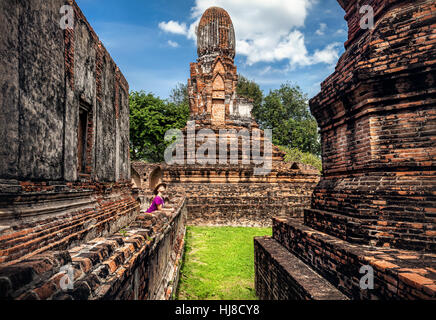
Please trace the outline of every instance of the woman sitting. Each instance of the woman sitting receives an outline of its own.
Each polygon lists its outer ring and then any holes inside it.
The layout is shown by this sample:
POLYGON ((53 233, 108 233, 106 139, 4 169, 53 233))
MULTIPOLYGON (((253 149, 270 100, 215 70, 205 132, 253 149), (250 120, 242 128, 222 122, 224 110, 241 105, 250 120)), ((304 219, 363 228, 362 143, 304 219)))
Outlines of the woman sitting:
POLYGON ((154 193, 155 197, 152 202, 151 206, 149 208, 146 212, 147 213, 151 213, 155 211, 162 210, 164 206, 164 200, 163 195, 166 190, 166 184, 162 183, 161 183, 155 188, 154 193))

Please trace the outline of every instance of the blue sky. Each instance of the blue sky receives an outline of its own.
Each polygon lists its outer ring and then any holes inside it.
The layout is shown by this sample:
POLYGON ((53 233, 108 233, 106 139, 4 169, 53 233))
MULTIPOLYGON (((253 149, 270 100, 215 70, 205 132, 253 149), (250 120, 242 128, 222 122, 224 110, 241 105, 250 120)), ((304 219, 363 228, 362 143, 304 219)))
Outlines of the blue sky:
POLYGON ((167 98, 172 88, 178 83, 186 83, 189 76, 189 63, 196 61, 195 25, 204 10, 213 5, 222 7, 228 11, 234 23, 237 42, 235 62, 238 68, 238 72, 259 83, 266 94, 287 81, 297 84, 311 97, 319 92, 319 84, 332 73, 339 57, 344 52, 343 45, 347 37, 343 11, 336 0, 193 0, 186 1, 173 0, 76 0, 78 4, 130 84, 130 90, 143 90, 154 93, 163 98, 167 98))

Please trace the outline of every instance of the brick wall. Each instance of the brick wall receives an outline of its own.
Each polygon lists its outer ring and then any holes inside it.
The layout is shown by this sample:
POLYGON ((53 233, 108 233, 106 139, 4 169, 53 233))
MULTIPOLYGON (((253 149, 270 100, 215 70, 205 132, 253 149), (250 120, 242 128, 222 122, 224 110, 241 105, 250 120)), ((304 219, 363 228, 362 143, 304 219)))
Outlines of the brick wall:
POLYGON ((337 235, 341 226, 332 219, 322 220, 333 215, 343 215, 342 219, 354 220, 356 234, 347 238, 352 241, 353 237, 377 244, 412 249, 435 250, 435 198, 433 187, 436 183, 434 170, 436 150, 433 140, 436 115, 434 107, 436 100, 435 81, 436 57, 436 7, 434 1, 339 1, 347 13, 345 17, 349 24, 349 38, 346 44, 347 50, 339 60, 336 71, 322 83, 322 91, 310 101, 311 109, 321 129, 323 162, 323 177, 314 192, 311 209, 330 212, 322 215, 312 212, 306 222, 313 226, 317 226, 337 235), (373 5, 375 14, 375 28, 371 30, 360 29, 359 23, 361 15, 358 9, 363 4, 373 5), (318 221, 313 223, 311 218, 316 216, 318 221))
POLYGON ((253 168, 226 165, 208 166, 184 166, 178 167, 172 166, 164 167, 164 181, 169 184, 168 194, 183 194, 187 197, 188 217, 188 223, 195 225, 230 225, 267 226, 271 225, 271 218, 276 215, 302 217, 304 208, 309 208, 312 191, 319 179, 316 169, 305 171, 301 169, 291 169, 292 164, 282 164, 282 167, 274 167, 268 176, 253 176, 253 168))
POLYGON ((6 148, 0 149, 0 299, 169 299, 173 293, 183 247, 186 208, 184 199, 174 195, 167 211, 151 215, 140 214, 140 196, 130 183, 128 83, 74 1, 55 0, 51 1, 21 1, 7 0, 0 3, 0 24, 7 29, 0 36, 0 85, 5 89, 1 92, 0 133, 6 148), (59 9, 66 4, 72 5, 74 12, 74 29, 61 30, 59 9), (61 285, 67 277, 63 268, 71 270, 75 286, 65 291, 61 285), (83 150, 83 159, 79 159, 79 150, 83 150))
POLYGON ((95 238, 62 251, 50 250, 26 258, 19 262, 12 265, 0 265, 0 298, 4 299, 31 300, 37 299, 46 300, 113 300, 170 299, 175 292, 183 250, 185 227, 186 206, 183 198, 174 199, 169 210, 153 214, 136 216, 134 220, 118 232, 105 236, 95 238), (67 273, 61 269, 67 267, 73 279, 73 288, 62 287, 62 283, 69 283, 65 279, 67 273))
POLYGON ((123 181, 130 180, 129 149, 129 116, 128 91, 127 82, 74 1, 31 1, 21 2, 6 0, 0 6, 2 26, 9 28, 0 39, 0 46, 2 53, 0 64, 5 67, 0 76, 0 84, 4 89, 0 117, 0 125, 1 135, 8 148, 0 152, 0 179, 9 179, 39 181, 43 180, 58 181, 75 181, 82 179, 105 181, 123 181), (86 166, 85 175, 80 176, 78 172, 77 145, 77 130, 79 114, 79 105, 85 103, 89 108, 89 122, 86 149, 86 166), (60 23, 62 16, 59 12, 61 7, 68 3, 74 7, 74 29, 61 30, 60 23))
POLYGON ((263 300, 348 300, 347 296, 343 294, 329 283, 323 279, 296 257, 289 253, 274 240, 268 237, 258 237, 254 239, 255 263, 255 286, 258 297, 263 300))
POLYGON ((361 300, 417 300, 421 299, 432 300, 436 299, 435 272, 435 264, 434 257, 430 254, 350 243, 304 225, 296 219, 273 219, 273 237, 263 237, 255 238, 255 275, 256 293, 260 299, 271 300, 342 300, 346 299, 361 300), (373 287, 368 289, 362 288, 360 281, 367 272, 368 268, 372 268, 373 282, 373 287), (364 272, 360 271, 365 266, 364 272))
POLYGON ((430 0, 374 0, 366 1, 338 0, 344 9, 349 28, 349 39, 345 44, 346 50, 339 60, 334 73, 321 84, 321 92, 310 101, 311 110, 321 128, 323 167, 323 175, 312 196, 311 208, 304 211, 304 222, 294 218, 273 220, 273 237, 255 238, 256 291, 259 297, 266 299, 316 299, 331 285, 350 299, 399 300, 436 299, 435 222, 435 146, 434 142, 435 104, 436 3, 430 0), (373 6, 375 17, 375 29, 360 29, 360 7, 365 4, 373 6), (365 273, 369 279, 372 271, 373 287, 364 287, 361 282, 365 273), (288 260, 301 265, 301 272, 290 267, 288 260), (310 284, 316 282, 324 283, 315 291, 310 284))
POLYGON ((251 120, 249 125, 243 125, 229 121, 222 127, 215 126, 209 122, 197 120, 194 126, 183 129, 184 138, 183 143, 183 154, 174 153, 174 158, 183 157, 183 163, 177 163, 170 165, 162 164, 163 180, 169 185, 168 194, 184 194, 188 200, 188 223, 199 225, 230 225, 269 226, 271 222, 271 217, 275 215, 302 217, 303 209, 310 207, 310 197, 314 188, 318 182, 320 173, 315 167, 298 163, 285 163, 283 159, 284 155, 276 146, 272 146, 270 160, 265 152, 267 138, 262 130, 259 130, 255 121, 251 120), (210 146, 215 136, 215 149, 205 156, 217 159, 208 165, 196 158, 204 141, 197 137, 202 129, 207 129, 211 136, 207 139, 210 146), (263 167, 267 170, 265 162, 271 160, 271 170, 263 174, 256 174, 255 168, 259 169, 263 167), (224 128, 226 134, 221 136, 226 141, 220 140, 220 134, 224 128), (220 162, 225 156, 227 161, 220 162), (196 137, 191 136, 195 132, 196 137), (259 153, 255 153, 256 147, 259 153), (190 153, 195 150, 195 154, 190 153))
POLYGON ((33 183, 27 182, 21 182, 19 186, 1 184, 0 205, 2 212, 0 219, 2 226, 0 233, 0 263, 10 265, 42 252, 50 250, 65 250, 84 242, 116 232, 122 227, 130 223, 139 212, 139 206, 129 184, 79 183, 62 184, 50 182, 33 183))
POLYGON ((298 222, 289 220, 275 219, 273 223, 273 238, 285 248, 322 275, 326 279, 348 296, 355 299, 436 299, 436 291, 434 286, 435 262, 431 254, 425 254, 392 249, 352 244, 335 238, 304 226, 298 222), (362 290, 360 286, 361 273, 360 268, 368 265, 374 268, 374 290, 362 290))

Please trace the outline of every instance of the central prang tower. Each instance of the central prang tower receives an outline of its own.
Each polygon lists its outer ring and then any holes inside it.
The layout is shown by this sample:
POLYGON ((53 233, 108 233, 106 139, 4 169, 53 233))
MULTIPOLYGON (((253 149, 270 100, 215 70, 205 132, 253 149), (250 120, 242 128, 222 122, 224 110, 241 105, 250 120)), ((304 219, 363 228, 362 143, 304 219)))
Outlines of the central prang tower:
POLYGON ((277 146, 272 146, 271 155, 265 148, 269 139, 251 116, 253 103, 246 98, 238 97, 236 92, 238 80, 237 69, 234 64, 235 50, 235 33, 230 16, 224 9, 213 7, 206 10, 197 27, 198 55, 197 63, 190 63, 191 77, 188 81, 191 121, 183 130, 183 150, 185 157, 181 163, 161 165, 163 183, 168 183, 168 192, 172 194, 185 194, 187 198, 188 221, 190 225, 271 226, 272 216, 302 216, 303 209, 309 207, 312 192, 319 179, 319 172, 313 167, 297 163, 284 163, 284 155, 277 146), (208 159, 207 163, 199 161, 197 154, 204 154, 206 141, 208 159), (268 162, 272 166, 262 174, 255 174, 256 169, 268 167, 268 162), (237 147, 237 160, 231 154, 231 149, 237 147), (194 156, 195 163, 186 161, 194 156), (227 155, 227 161, 223 162, 221 157, 227 155), (260 146, 259 154, 255 150, 256 146, 260 146), (194 153, 190 147, 194 146, 194 153))
POLYGON ((232 21, 229 15, 224 9, 216 7, 211 7, 205 11, 199 23, 197 30, 197 35, 198 57, 197 63, 191 63, 190 68, 191 77, 188 81, 188 89, 190 105, 191 120, 199 120, 204 124, 209 124, 213 126, 222 126, 231 122, 251 122, 251 116, 252 104, 246 99, 237 97, 236 90, 238 80, 237 69, 234 64, 235 50, 235 33, 232 21))

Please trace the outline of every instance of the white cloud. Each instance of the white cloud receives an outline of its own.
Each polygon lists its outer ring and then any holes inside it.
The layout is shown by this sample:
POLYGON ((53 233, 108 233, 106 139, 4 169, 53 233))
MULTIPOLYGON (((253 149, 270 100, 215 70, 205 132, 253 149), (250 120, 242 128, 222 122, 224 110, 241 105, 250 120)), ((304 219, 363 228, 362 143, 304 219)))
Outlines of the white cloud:
POLYGON ((181 23, 171 20, 167 22, 160 22, 159 24, 159 28, 164 31, 168 33, 171 33, 183 35, 187 35, 187 27, 185 23, 181 23))
POLYGON ((338 60, 339 56, 339 48, 341 45, 341 43, 337 42, 330 44, 322 50, 316 50, 312 58, 314 64, 315 63, 325 63, 331 65, 335 63, 338 60))
MULTIPOLYGON (((307 49, 304 35, 299 29, 304 27, 309 10, 317 0, 237 0, 195 0, 195 4, 191 11, 191 23, 188 28, 185 23, 172 21, 159 23, 159 27, 164 31, 185 35, 188 39, 196 40, 196 27, 204 11, 211 6, 218 6, 223 8, 230 14, 235 28, 236 38, 236 51, 238 55, 245 56, 248 66, 260 62, 266 62, 289 61, 289 69, 320 63, 332 63, 332 59, 338 56, 338 49, 335 43, 321 50, 317 50, 311 55, 307 49)), ((327 25, 321 23, 319 32, 324 32, 327 25)))
POLYGON ((180 45, 176 42, 171 40, 168 40, 168 45, 174 48, 180 47, 178 46, 180 45))
POLYGON ((275 33, 279 33, 283 35, 289 32, 289 30, 295 27, 302 27, 308 14, 308 10, 314 2, 313 0, 267 0, 240 0, 236 1, 232 0, 196 0, 196 4, 192 9, 192 17, 195 19, 200 18, 206 9, 212 6, 218 6, 223 8, 228 11, 233 21, 238 39, 248 39, 260 35, 275 33))
POLYGON ((285 37, 276 38, 260 37, 253 40, 241 40, 237 42, 238 53, 247 56, 247 63, 251 65, 258 62, 273 62, 288 59, 291 66, 301 66, 310 65, 311 61, 304 43, 304 36, 300 31, 296 30, 291 32, 285 37))
POLYGON ((320 27, 319 28, 316 32, 317 35, 321 36, 325 34, 325 30, 327 29, 327 24, 323 23, 320 23, 320 27))

